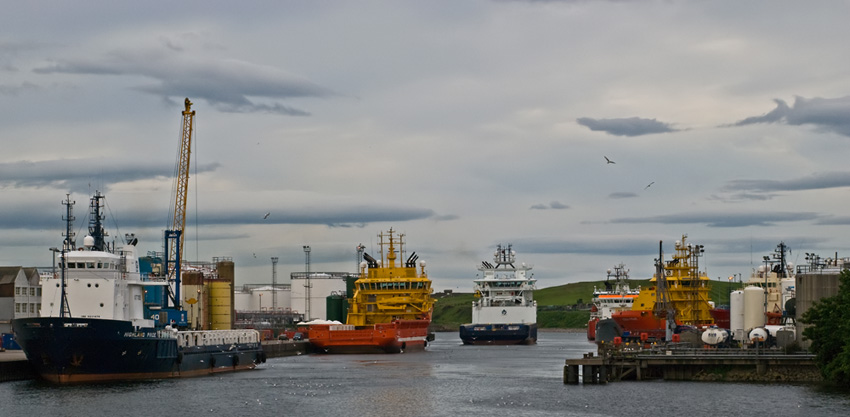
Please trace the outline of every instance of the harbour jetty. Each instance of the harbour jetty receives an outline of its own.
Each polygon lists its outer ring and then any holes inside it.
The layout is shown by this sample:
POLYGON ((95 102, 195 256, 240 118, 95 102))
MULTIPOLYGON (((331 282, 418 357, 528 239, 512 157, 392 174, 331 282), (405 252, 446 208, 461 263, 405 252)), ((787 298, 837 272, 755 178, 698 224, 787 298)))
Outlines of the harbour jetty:
POLYGON ((563 380, 564 384, 604 384, 610 382, 629 380, 641 381, 662 379, 667 380, 753 382, 817 382, 823 380, 814 360, 814 355, 807 353, 787 353, 780 349, 747 348, 743 349, 697 349, 686 346, 681 347, 671 344, 633 350, 600 350, 600 354, 588 353, 578 359, 567 359, 564 367, 563 380))

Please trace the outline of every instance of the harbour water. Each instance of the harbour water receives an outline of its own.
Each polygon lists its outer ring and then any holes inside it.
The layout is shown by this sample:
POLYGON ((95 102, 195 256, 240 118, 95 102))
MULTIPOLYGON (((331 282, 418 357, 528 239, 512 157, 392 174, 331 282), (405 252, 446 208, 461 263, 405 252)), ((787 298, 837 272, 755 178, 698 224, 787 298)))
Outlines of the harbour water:
POLYGON ((153 415, 204 416, 444 416, 467 415, 577 416, 689 416, 769 415, 774 416, 850 416, 850 391, 830 389, 815 385, 648 381, 611 383, 606 385, 566 385, 562 383, 564 359, 578 357, 595 348, 582 333, 540 333, 537 346, 463 346, 456 332, 439 333, 426 352, 384 355, 307 355, 270 359, 260 369, 208 377, 101 385, 51 386, 34 380, 0 383, 0 416, 38 415, 61 416, 149 416, 153 415))

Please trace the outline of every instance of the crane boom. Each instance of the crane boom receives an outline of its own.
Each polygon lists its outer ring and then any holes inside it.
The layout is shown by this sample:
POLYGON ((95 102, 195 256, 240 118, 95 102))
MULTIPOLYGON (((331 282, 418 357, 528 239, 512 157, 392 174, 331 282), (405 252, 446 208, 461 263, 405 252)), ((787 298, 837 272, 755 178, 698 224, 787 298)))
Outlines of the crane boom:
POLYGON ((167 264, 168 271, 167 276, 169 283, 176 281, 175 289, 176 295, 174 300, 176 305, 179 299, 180 283, 179 285, 180 266, 182 259, 186 213, 186 207, 189 175, 190 169, 190 159, 193 125, 195 111, 190 110, 192 103, 187 97, 184 102, 185 108, 182 114, 183 118, 181 139, 176 166, 175 183, 175 197, 172 221, 170 227, 166 232, 166 246, 169 246, 167 264), (168 239, 175 239, 174 244, 168 245, 168 239))

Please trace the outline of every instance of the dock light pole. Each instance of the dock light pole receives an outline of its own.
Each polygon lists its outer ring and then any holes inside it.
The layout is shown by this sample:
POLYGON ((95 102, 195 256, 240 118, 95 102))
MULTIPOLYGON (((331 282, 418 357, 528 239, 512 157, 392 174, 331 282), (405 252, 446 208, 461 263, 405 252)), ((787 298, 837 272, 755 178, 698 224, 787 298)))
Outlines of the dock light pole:
POLYGON ((311 311, 310 278, 310 257, 311 247, 308 245, 304 245, 303 248, 306 258, 305 297, 305 321, 311 321, 311 311))
POLYGON ((58 253, 62 251, 56 247, 52 247, 48 249, 52 252, 53 252, 52 258, 52 273, 54 278, 56 278, 56 253, 58 253))
POLYGON ((279 258, 277 257, 271 257, 272 265, 272 291, 273 298, 272 296, 273 301, 272 303, 273 307, 273 311, 276 311, 277 306, 276 303, 277 276, 276 268, 279 258))

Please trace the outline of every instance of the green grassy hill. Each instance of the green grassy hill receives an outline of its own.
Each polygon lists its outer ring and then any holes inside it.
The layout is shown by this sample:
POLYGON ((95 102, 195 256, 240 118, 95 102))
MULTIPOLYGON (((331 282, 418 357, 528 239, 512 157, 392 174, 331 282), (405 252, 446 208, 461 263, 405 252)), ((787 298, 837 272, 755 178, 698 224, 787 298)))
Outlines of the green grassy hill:
MULTIPOLYGON (((535 292, 535 298, 538 304, 538 328, 561 328, 584 329, 589 318, 589 307, 585 305, 591 302, 594 287, 604 287, 604 281, 573 283, 541 289, 535 292)), ((435 327, 448 330, 456 330, 459 325, 471 322, 471 305, 474 298, 473 293, 454 293, 442 297, 435 303, 432 323, 435 327)), ((718 305, 728 305, 730 291, 739 287, 737 283, 731 284, 725 281, 712 281, 711 298, 718 305)), ((644 280, 631 280, 631 285, 645 287, 649 285, 649 279, 644 280)))

